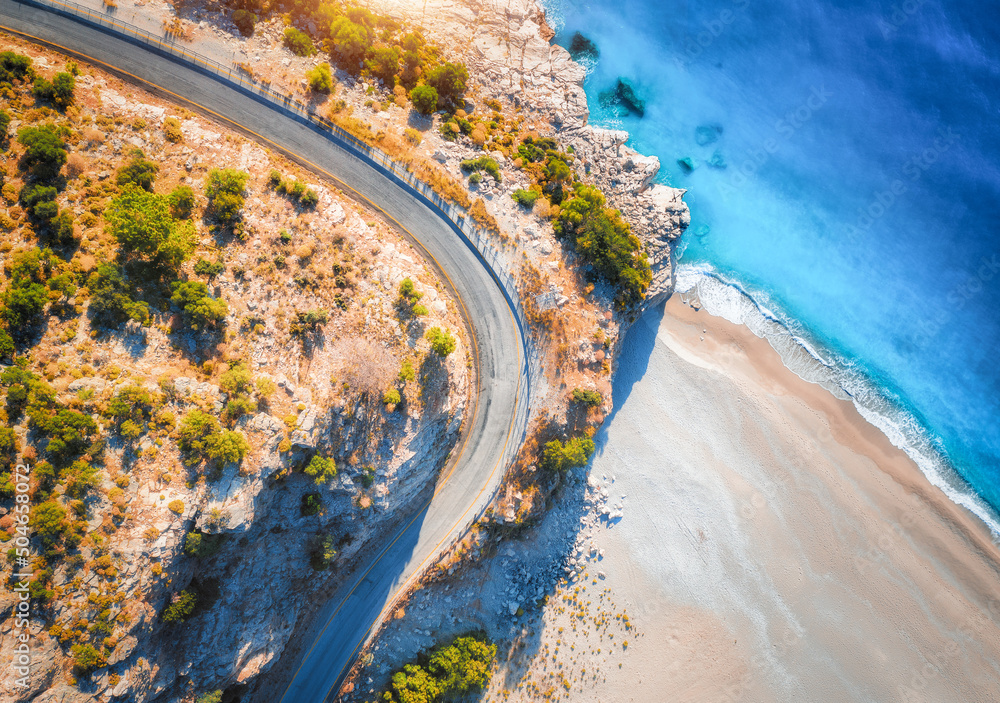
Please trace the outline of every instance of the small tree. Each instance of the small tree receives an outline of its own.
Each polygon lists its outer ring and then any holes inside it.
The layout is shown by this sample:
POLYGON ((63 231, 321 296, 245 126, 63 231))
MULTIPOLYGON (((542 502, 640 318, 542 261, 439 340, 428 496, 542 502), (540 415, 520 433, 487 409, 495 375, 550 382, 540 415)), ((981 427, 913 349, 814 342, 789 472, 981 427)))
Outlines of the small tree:
POLYGON ((18 131, 18 140, 26 149, 21 162, 33 175, 42 180, 52 180, 58 175, 60 170, 67 160, 68 154, 55 126, 51 125, 46 125, 39 127, 25 127, 18 131))
POLYGON ((399 63, 400 55, 398 49, 391 47, 380 47, 372 50, 370 58, 365 61, 365 68, 372 75, 382 80, 383 84, 391 88, 395 82, 395 77, 399 70, 399 63))
POLYGON ((330 64, 325 62, 319 64, 315 67, 306 71, 306 76, 310 89, 316 92, 328 94, 332 91, 333 85, 333 81, 330 64))
POLYGON ((209 436, 207 440, 207 456, 219 464, 234 463, 240 463, 250 450, 249 444, 242 432, 226 430, 209 436))
POLYGON ((206 284, 199 281, 189 281, 185 282, 176 282, 172 284, 173 293, 170 301, 181 308, 184 312, 192 329, 197 330, 216 325, 219 321, 223 320, 228 313, 228 307, 224 300, 209 296, 206 284))
POLYGON ((164 609, 162 617, 163 621, 168 624, 177 624, 183 622, 193 614, 198 602, 196 593, 192 590, 186 590, 174 595, 170 604, 164 609))
POLYGON ((90 643, 85 644, 76 644, 71 647, 74 661, 73 671, 79 675, 84 675, 96 669, 104 667, 107 663, 105 656, 98 650, 94 648, 90 643))
POLYGON ((247 37, 251 36, 254 32, 256 20, 256 15, 244 9, 237 9, 233 14, 232 18, 233 22, 237 27, 242 35, 247 37))
POLYGON ((51 100, 56 107, 64 110, 74 102, 74 98, 75 78, 71 73, 61 72, 54 76, 52 84, 52 96, 51 100))
POLYGON ((196 703, 221 703, 222 699, 223 691, 219 690, 204 693, 197 697, 196 703))
POLYGON ((578 388, 575 388, 572 393, 572 399, 574 402, 581 403, 590 407, 598 407, 603 401, 603 396, 595 390, 586 390, 578 388))
POLYGON ((308 35, 293 27, 287 27, 284 33, 284 42, 285 46, 298 56, 310 56, 315 54, 316 50, 311 39, 308 35))
POLYGON ((595 450, 594 441, 588 437, 577 437, 568 441, 565 445, 557 439, 551 441, 545 444, 540 464, 543 469, 551 472, 562 473, 585 465, 595 450))
POLYGON ((190 218, 196 205, 196 199, 193 189, 187 185, 179 185, 172 191, 168 197, 171 213, 176 219, 186 219, 190 218))
POLYGON ((127 253, 150 259, 156 256, 174 233, 174 222, 166 199, 144 189, 138 184, 127 180, 121 194, 112 200, 105 212, 105 218, 110 233, 127 253))
POLYGON ((436 89, 440 99, 446 103, 453 104, 459 100, 464 94, 468 80, 468 72, 464 64, 447 62, 432 69, 427 76, 427 84, 436 89))
POLYGON ((209 174, 206 187, 206 194, 209 200, 209 210, 219 221, 225 224, 233 224, 239 216, 244 204, 244 193, 249 176, 247 173, 231 169, 212 169, 209 174))
POLYGON ((337 473, 337 469, 333 459, 324 457, 316 454, 312 458, 304 470, 306 474, 312 477, 317 485, 321 485, 336 477, 337 473))
POLYGON ((123 186, 133 184, 151 193, 153 192, 154 181, 159 170, 159 165, 146 159, 143 151, 137 148, 132 151, 130 161, 118 171, 117 178, 118 185, 123 186))
POLYGON ((424 336, 430 341, 432 350, 441 357, 446 357, 456 349, 456 338, 447 330, 443 330, 438 327, 431 327, 424 336))
POLYGON ((425 115, 429 115, 436 110, 439 98, 437 90, 433 87, 428 85, 421 85, 414 88, 410 93, 410 97, 415 109, 421 114, 425 115))
POLYGON ((191 410, 182 419, 179 431, 178 445, 182 451, 201 455, 207 451, 209 438, 222 430, 215 417, 199 410, 191 410))

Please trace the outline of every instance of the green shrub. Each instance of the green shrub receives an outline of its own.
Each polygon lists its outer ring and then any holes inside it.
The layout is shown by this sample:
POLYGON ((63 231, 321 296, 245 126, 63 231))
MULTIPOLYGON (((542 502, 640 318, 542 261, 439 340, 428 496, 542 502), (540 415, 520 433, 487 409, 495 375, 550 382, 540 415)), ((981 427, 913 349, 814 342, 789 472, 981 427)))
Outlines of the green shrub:
POLYGON ((193 189, 187 185, 179 185, 168 195, 168 200, 172 216, 177 219, 186 219, 190 218, 196 205, 196 199, 193 189))
POLYGON ((164 610, 162 616, 163 621, 168 624, 178 624, 183 622, 191 616, 194 612, 198 602, 197 594, 192 590, 186 589, 175 595, 164 610))
POLYGON ((238 395, 249 392, 252 387, 253 382, 253 378, 249 369, 241 363, 236 363, 221 375, 220 380, 220 388, 226 393, 231 396, 238 395))
POLYGON ((469 159, 461 161, 461 167, 463 171, 470 172, 475 172, 484 171, 494 178, 498 183, 502 181, 499 165, 493 158, 486 156, 482 156, 475 159, 469 159))
POLYGON ((16 351, 13 339, 9 333, 0 327, 0 362, 10 363, 14 356, 16 351))
POLYGON ((93 320, 100 324, 115 326, 130 318, 144 324, 149 320, 148 304, 131 299, 131 290, 124 280, 119 268, 109 263, 101 263, 88 280, 88 287, 91 293, 89 311, 93 320))
POLYGON ((133 254, 150 261, 156 261, 177 269, 192 252, 196 244, 196 236, 191 222, 177 223, 172 217, 167 197, 149 192, 133 183, 128 183, 117 197, 112 200, 105 212, 109 232, 128 254, 133 254))
POLYGON ((638 238, 630 232, 629 226, 621 217, 619 211, 606 208, 603 194, 593 186, 581 185, 571 199, 565 203, 554 223, 554 228, 557 236, 571 240, 584 260, 592 264, 600 275, 617 289, 617 300, 623 305, 632 305, 641 301, 652 280, 651 269, 646 255, 638 238))
POLYGON ((244 193, 249 176, 247 173, 231 169, 212 169, 207 177, 206 194, 209 200, 209 212, 224 224, 232 224, 237 220, 244 205, 244 193))
POLYGON ((243 432, 225 430, 216 434, 210 435, 207 439, 206 455, 218 464, 239 463, 249 452, 250 446, 243 432))
POLYGON ((22 81, 29 79, 33 76, 32 61, 30 57, 9 51, 5 51, 0 54, 0 84, 7 83, 12 84, 16 81, 22 81))
POLYGON ((192 329, 197 330, 216 325, 219 321, 223 320, 228 313, 228 307, 224 300, 210 297, 205 283, 199 281, 175 282, 171 284, 172 290, 171 302, 182 309, 192 329))
POLYGON ((333 459, 324 457, 317 454, 311 458, 309 463, 304 470, 306 474, 312 477, 317 485, 321 485, 336 477, 337 473, 337 469, 333 459))
POLYGON ((302 496, 302 499, 300 507, 300 513, 304 516, 312 516, 318 514, 322 508, 322 501, 317 493, 310 493, 302 496))
POLYGON ((383 84, 391 88, 395 83, 395 77, 399 70, 400 51, 393 47, 380 47, 372 50, 369 57, 365 62, 365 69, 371 75, 382 80, 383 84))
POLYGON ((438 355, 442 357, 446 357, 456 349, 456 338, 447 330, 443 330, 438 327, 432 327, 426 332, 425 336, 430 342, 432 350, 438 355))
POLYGON ((47 222, 54 218, 59 210, 55 201, 58 192, 55 187, 38 183, 24 185, 19 194, 19 201, 29 215, 43 222, 47 222))
POLYGON ((257 18, 255 14, 243 9, 237 9, 232 16, 233 23, 236 25, 242 35, 248 37, 254 33, 255 25, 257 18))
POLYGON ((427 85, 421 85, 414 88, 410 93, 410 98, 415 108, 420 114, 429 115, 433 113, 437 108, 439 96, 437 91, 434 87, 427 85))
POLYGON ((215 690, 215 691, 203 693, 197 697, 195 703, 221 703, 222 699, 223 691, 219 690, 215 690))
POLYGON ((317 571, 322 571, 327 569, 336 559, 337 553, 334 540, 332 535, 327 535, 323 536, 317 535, 314 539, 312 545, 310 563, 313 569, 317 571))
POLYGON ((69 73, 60 72, 55 75, 52 83, 41 77, 34 78, 33 93, 38 100, 51 103, 58 108, 64 109, 72 104, 74 99, 75 78, 69 73))
POLYGON ((288 48, 295 54, 299 56, 310 56, 315 54, 316 50, 310 37, 305 33, 293 27, 287 27, 284 33, 284 44, 288 48))
POLYGON ((468 72, 464 64, 447 62, 436 67, 429 72, 426 79, 427 84, 436 90, 440 101, 450 104, 455 104, 464 94, 468 80, 468 72))
POLYGON ((580 467, 585 465, 595 450, 594 441, 588 437, 584 436, 571 439, 564 444, 557 439, 545 444, 540 464, 543 470, 558 473, 563 473, 571 469, 580 467))
POLYGON ((572 400, 575 402, 584 404, 591 407, 598 407, 603 401, 603 396, 597 390, 584 390, 579 388, 575 388, 572 393, 572 400))
POLYGON ((58 244, 65 245, 71 245, 77 240, 76 233, 75 224, 70 210, 62 210, 55 218, 50 221, 51 233, 52 241, 58 244))
POLYGON ((10 114, 5 110, 0 109, 0 142, 5 142, 9 136, 9 129, 12 119, 10 114))
POLYGON ((181 450, 188 453, 204 456, 207 451, 209 438, 221 432, 221 427, 215 417, 199 410, 191 410, 182 419, 179 431, 178 445, 181 450))
POLYGON ((300 204, 305 208, 315 208, 319 201, 318 193, 312 189, 307 189, 302 195, 300 199, 300 204))
POLYGON ((399 290, 399 295, 396 302, 396 308, 401 318, 409 318, 415 316, 420 316, 428 314, 427 308, 418 302, 423 296, 422 292, 417 291, 412 280, 407 277, 401 282, 399 290))
POLYGON ((225 264, 220 261, 210 262, 204 259, 199 259, 194 266, 194 271, 196 275, 207 277, 210 280, 222 273, 225 269, 225 264))
POLYGON ((530 190, 518 189, 513 192, 512 197, 515 202, 525 208, 532 208, 536 202, 539 195, 536 191, 530 190))
POLYGON ((152 193, 154 182, 159 170, 159 165, 146 159, 144 152, 140 149, 133 149, 130 161, 118 171, 116 180, 119 186, 124 186, 132 184, 152 193))
MULTIPOLYGON (((335 18, 331 24, 329 33, 332 50, 331 55, 336 56, 341 66, 346 70, 356 74, 362 61, 370 48, 373 34, 369 26, 363 23, 358 23, 344 16, 340 16, 335 18)), ((362 8, 352 8, 357 10, 362 8)))
POLYGON ((383 395, 383 404, 388 405, 398 405, 401 401, 401 397, 400 392, 396 389, 391 389, 386 391, 383 395))
POLYGON ((73 667, 74 671, 77 675, 84 675, 96 669, 106 666, 107 662, 104 655, 87 642, 86 644, 76 644, 71 647, 74 663, 73 667))
POLYGON ((36 178, 46 181, 56 178, 69 157, 55 125, 45 125, 40 127, 23 127, 18 133, 17 139, 25 148, 25 152, 22 158, 22 163, 36 178))
POLYGON ((223 534, 206 534, 199 531, 191 531, 186 535, 184 543, 184 551, 186 555, 196 558, 206 558, 212 556, 220 550, 225 541, 226 536, 223 534))
POLYGON ((310 89, 316 92, 328 94, 333 90, 333 81, 330 64, 325 62, 319 64, 315 67, 306 71, 306 76, 310 89))
POLYGON ((496 655, 496 645, 479 633, 457 637, 449 644, 438 644, 426 657, 426 665, 407 663, 391 677, 389 690, 382 695, 383 700, 392 703, 434 703, 459 699, 471 692, 482 690, 489 682, 496 655))
POLYGON ((60 541, 68 528, 65 509, 55 500, 49 500, 36 506, 32 512, 32 523, 35 535, 37 535, 46 549, 50 548, 60 541))

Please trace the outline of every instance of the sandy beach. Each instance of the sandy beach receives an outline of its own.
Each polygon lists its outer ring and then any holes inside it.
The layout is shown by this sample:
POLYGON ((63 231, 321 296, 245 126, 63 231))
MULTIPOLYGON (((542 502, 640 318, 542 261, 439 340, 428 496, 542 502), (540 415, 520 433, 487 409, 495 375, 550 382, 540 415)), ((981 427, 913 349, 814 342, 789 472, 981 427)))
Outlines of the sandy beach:
MULTIPOLYGON (((565 630, 577 615, 557 597, 544 609, 538 655, 516 667, 528 672, 509 700, 534 700, 555 659, 546 657, 561 639, 584 655, 564 666, 573 670, 571 690, 557 692, 574 701, 993 701, 1000 699, 1000 587, 997 550, 984 526, 930 485, 912 462, 846 403, 789 372, 769 345, 745 329, 686 306, 674 296, 663 311, 647 314, 630 335, 616 382, 615 415, 605 426, 590 474, 590 487, 605 490, 622 515, 588 537, 604 555, 587 564, 588 577, 577 581, 597 597, 602 592, 630 617, 629 646, 596 648, 597 628, 565 630)), ((496 685, 489 698, 506 698, 496 685)))

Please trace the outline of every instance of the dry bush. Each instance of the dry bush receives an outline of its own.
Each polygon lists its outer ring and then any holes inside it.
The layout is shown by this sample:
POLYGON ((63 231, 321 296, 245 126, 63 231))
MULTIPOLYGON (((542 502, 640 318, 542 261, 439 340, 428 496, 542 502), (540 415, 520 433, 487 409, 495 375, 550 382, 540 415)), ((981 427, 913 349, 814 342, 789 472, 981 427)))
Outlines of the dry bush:
POLYGON ((391 387, 399 371, 399 364, 397 359, 390 351, 363 338, 351 337, 338 341, 335 350, 335 355, 340 361, 336 380, 348 384, 350 393, 380 402, 383 391, 391 387))
POLYGON ((83 138, 85 142, 92 146, 101 144, 105 141, 105 137, 104 133, 94 128, 88 127, 82 131, 83 138))
POLYGON ((470 136, 473 142, 477 145, 481 147, 485 144, 487 137, 487 131, 485 125, 481 123, 478 123, 473 130, 470 136))
POLYGON ((298 247, 295 251, 295 255, 302 260, 307 260, 314 255, 314 246, 312 242, 307 242, 298 247))
POLYGON ((463 208, 469 208, 472 204, 464 187, 457 181, 442 170, 426 161, 423 161, 416 165, 413 172, 418 179, 426 183, 443 198, 463 208))
POLYGON ((75 152, 69 155, 66 164, 66 175, 71 179, 76 178, 85 173, 88 165, 87 161, 83 156, 75 152))
POLYGON ((491 232, 498 234, 500 233, 499 225, 494 217, 488 213, 484 202, 481 198, 477 198, 468 212, 478 224, 491 232))

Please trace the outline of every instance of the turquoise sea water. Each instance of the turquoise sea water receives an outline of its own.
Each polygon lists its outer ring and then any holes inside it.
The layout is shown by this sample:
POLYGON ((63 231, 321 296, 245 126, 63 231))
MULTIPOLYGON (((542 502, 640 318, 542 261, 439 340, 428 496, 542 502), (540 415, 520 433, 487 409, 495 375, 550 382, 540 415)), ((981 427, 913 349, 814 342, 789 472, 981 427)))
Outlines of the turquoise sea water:
POLYGON ((687 189, 693 224, 684 238, 680 277, 686 286, 698 282, 710 308, 774 334, 778 322, 799 350, 781 349, 796 370, 846 389, 867 416, 909 452, 937 484, 992 523, 1000 503, 1000 205, 1000 15, 991 4, 965 0, 882 2, 874 0, 727 0, 679 1, 543 0, 558 42, 567 47, 578 30, 600 50, 585 83, 593 124, 629 130, 633 148, 661 158, 661 181, 687 189), (646 103, 643 117, 602 96, 623 76, 646 103))

